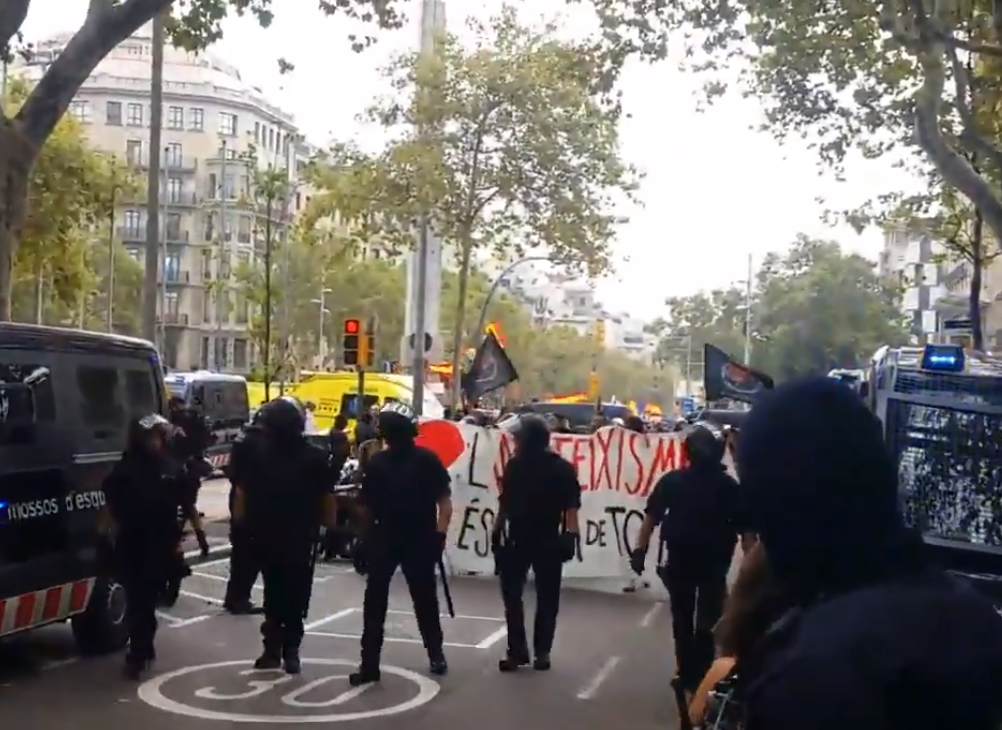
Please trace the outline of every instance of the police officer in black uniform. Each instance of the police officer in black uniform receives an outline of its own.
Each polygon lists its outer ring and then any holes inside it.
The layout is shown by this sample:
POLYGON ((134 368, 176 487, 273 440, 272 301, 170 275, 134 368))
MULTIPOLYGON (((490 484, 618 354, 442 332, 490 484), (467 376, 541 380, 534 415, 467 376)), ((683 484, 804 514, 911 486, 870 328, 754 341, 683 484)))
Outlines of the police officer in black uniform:
POLYGON ((227 584, 224 602, 224 609, 235 615, 260 614, 262 609, 252 602, 252 591, 260 572, 259 557, 251 540, 251 530, 247 524, 234 519, 235 502, 237 490, 254 478, 258 468, 258 461, 265 452, 266 437, 260 423, 260 409, 256 412, 252 422, 233 446, 227 468, 227 474, 231 482, 229 498, 231 555, 230 560, 230 577, 227 584))
POLYGON ((261 628, 264 650, 253 666, 258 669, 277 669, 283 665, 288 674, 301 673, 300 647, 304 633, 304 619, 308 610, 320 527, 331 520, 333 480, 325 451, 310 444, 304 435, 305 415, 300 403, 290 397, 282 397, 265 404, 259 411, 258 421, 262 434, 261 450, 254 462, 255 471, 245 476, 241 474, 235 489, 234 515, 238 523, 249 531, 249 539, 258 558, 264 583, 264 621, 261 628))
POLYGON ((658 481, 648 499, 645 519, 630 559, 634 571, 639 575, 644 572, 645 559, 654 528, 660 525, 660 537, 665 549, 666 561, 658 570, 670 597, 678 681, 685 692, 693 692, 714 658, 713 628, 720 619, 726 594, 726 579, 741 529, 739 485, 727 472, 723 463, 724 445, 722 438, 705 426, 694 426, 687 435, 685 441, 690 464, 686 468, 665 473, 658 481))
POLYGON ((170 457, 168 443, 172 430, 171 423, 158 414, 151 414, 131 423, 127 448, 103 484, 106 503, 100 522, 103 534, 113 541, 112 554, 113 568, 125 589, 127 600, 126 620, 129 633, 129 649, 124 670, 129 677, 137 679, 155 658, 154 640, 157 628, 156 609, 161 592, 171 578, 181 535, 178 519, 179 510, 191 521, 204 557, 209 548, 196 507, 186 486, 181 465, 170 457))
POLYGON ((549 449, 550 432, 544 420, 536 415, 522 416, 514 432, 516 449, 502 476, 498 511, 492 533, 492 545, 495 552, 508 631, 507 656, 498 663, 500 671, 511 671, 530 663, 522 597, 529 569, 533 570, 537 600, 533 637, 534 669, 547 671, 551 665, 550 655, 555 635, 559 606, 563 564, 574 558, 578 543, 578 511, 581 506, 580 486, 574 466, 549 449))
POLYGON ((402 403, 396 402, 385 405, 378 417, 378 430, 387 447, 375 453, 365 464, 359 496, 362 535, 355 568, 368 574, 364 598, 360 667, 348 678, 353 687, 380 680, 380 660, 391 580, 398 567, 402 569, 411 595, 415 615, 429 659, 431 673, 444 676, 448 669, 444 653, 435 571, 445 549, 448 527, 452 512, 450 476, 438 457, 431 451, 414 443, 417 432, 412 411, 402 403))

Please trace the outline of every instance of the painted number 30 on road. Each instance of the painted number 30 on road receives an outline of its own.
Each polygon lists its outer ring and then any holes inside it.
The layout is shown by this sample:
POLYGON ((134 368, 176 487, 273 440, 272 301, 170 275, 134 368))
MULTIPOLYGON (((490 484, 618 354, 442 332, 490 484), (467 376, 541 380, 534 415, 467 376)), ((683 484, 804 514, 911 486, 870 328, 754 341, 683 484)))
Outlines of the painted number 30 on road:
POLYGON ((406 685, 417 684, 417 692, 407 691, 407 695, 413 695, 398 704, 353 712, 330 712, 362 695, 371 685, 346 689, 333 696, 323 688, 332 683, 347 680, 347 674, 355 663, 336 659, 303 659, 303 665, 345 668, 343 672, 327 675, 307 681, 282 673, 243 669, 236 674, 243 680, 243 686, 233 691, 223 691, 210 685, 191 691, 190 682, 200 673, 226 674, 226 670, 246 666, 246 661, 232 661, 181 668, 153 678, 140 686, 138 693, 141 700, 156 709, 198 719, 246 723, 311 723, 349 721, 394 715, 429 703, 438 693, 441 687, 429 678, 402 668, 382 666, 383 675, 391 675, 407 680, 406 685), (268 697, 288 709, 288 714, 261 714, 217 709, 220 703, 242 702, 256 700, 253 704, 257 706, 268 697))

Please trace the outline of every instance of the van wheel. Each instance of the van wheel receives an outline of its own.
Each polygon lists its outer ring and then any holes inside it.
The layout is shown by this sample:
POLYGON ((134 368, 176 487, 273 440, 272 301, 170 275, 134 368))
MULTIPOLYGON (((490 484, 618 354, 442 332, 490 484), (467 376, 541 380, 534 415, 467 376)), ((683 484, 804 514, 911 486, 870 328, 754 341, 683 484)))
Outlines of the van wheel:
POLYGON ((89 655, 109 653, 123 649, 127 645, 128 635, 125 620, 126 600, 123 586, 107 577, 98 577, 86 610, 71 619, 72 632, 81 653, 89 655))

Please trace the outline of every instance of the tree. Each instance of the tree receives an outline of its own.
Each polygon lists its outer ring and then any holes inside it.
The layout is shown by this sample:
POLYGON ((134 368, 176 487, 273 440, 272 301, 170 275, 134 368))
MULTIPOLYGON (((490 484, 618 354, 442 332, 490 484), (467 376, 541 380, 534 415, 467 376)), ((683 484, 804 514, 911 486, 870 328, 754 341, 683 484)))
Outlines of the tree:
MULTIPOLYGON (((82 85, 98 64, 111 50, 159 13, 170 12, 171 0, 90 0, 88 12, 84 22, 21 105, 10 112, 0 110, 0 320, 9 320, 11 313, 11 266, 29 210, 29 183, 31 171, 42 149, 82 85)), ((221 37, 221 23, 231 10, 238 14, 251 13, 266 27, 273 18, 273 7, 270 0, 191 0, 180 5, 166 26, 174 42, 190 50, 203 48, 221 37)), ((321 0, 318 7, 327 15, 339 14, 383 28, 400 27, 399 3, 383 0, 321 0)), ((19 40, 19 33, 31 5, 31 0, 8 0, 0 5, 0 49, 8 57, 19 40)), ((372 36, 352 36, 348 38, 357 50, 372 42, 372 36)), ((286 62, 282 62, 284 71, 292 67, 286 62)))
POLYGON ((982 218, 997 242, 1002 234, 1002 189, 999 185, 1002 157, 999 110, 1002 99, 1002 5, 988 0, 917 2, 779 3, 771 0, 743 0, 720 4, 689 0, 666 3, 654 0, 595 0, 605 29, 605 46, 652 57, 664 57, 668 38, 688 37, 687 59, 704 74, 709 98, 728 90, 726 75, 743 66, 739 87, 765 104, 766 128, 782 140, 797 136, 807 139, 818 153, 821 162, 840 171, 850 151, 872 159, 892 153, 897 161, 910 152, 921 152, 930 174, 931 201, 938 200, 941 189, 958 191, 972 205, 972 215, 982 218))
MULTIPOLYGON (((855 254, 845 254, 836 242, 814 240, 800 235, 785 255, 769 254, 759 269, 751 303, 751 365, 779 379, 841 367, 853 368, 862 366, 881 345, 903 345, 908 339, 898 308, 898 292, 878 277, 871 262, 855 254)), ((670 300, 670 319, 662 325, 662 352, 684 368, 684 354, 678 343, 690 337, 698 360, 693 374, 702 373, 702 346, 708 342, 739 358, 744 344, 744 313, 735 303, 744 301, 745 291, 734 289, 670 300)))
MULTIPOLYGON (((553 24, 538 31, 519 24, 514 10, 508 7, 488 24, 472 24, 477 38, 474 48, 465 50, 454 36, 442 37, 433 55, 401 55, 385 70, 396 96, 378 100, 365 116, 389 130, 395 140, 379 155, 371 159, 343 146, 332 151, 331 164, 354 169, 365 186, 356 191, 357 198, 369 201, 367 221, 400 247, 411 247, 422 216, 455 253, 459 276, 453 325, 453 367, 458 369, 472 253, 484 248, 504 257, 520 257, 531 251, 544 251, 557 261, 582 267, 595 276, 611 268, 609 244, 621 219, 612 208, 616 194, 629 199, 636 184, 636 173, 618 157, 617 113, 594 94, 594 76, 597 70, 581 46, 557 40, 553 24)), ((453 389, 453 403, 458 399, 458 388, 453 389)))

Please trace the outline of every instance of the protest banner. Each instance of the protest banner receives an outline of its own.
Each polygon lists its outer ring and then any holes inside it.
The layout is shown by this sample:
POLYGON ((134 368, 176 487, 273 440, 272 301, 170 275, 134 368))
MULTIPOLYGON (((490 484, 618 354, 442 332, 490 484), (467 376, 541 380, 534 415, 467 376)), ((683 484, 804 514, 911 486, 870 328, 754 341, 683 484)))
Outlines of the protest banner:
MULTIPOLYGON (((684 466, 686 459, 683 440, 676 434, 639 434, 620 427, 606 427, 591 435, 553 434, 551 447, 575 467, 582 489, 582 508, 580 512, 581 545, 578 558, 565 566, 565 578, 626 580, 629 575, 627 560, 643 522, 646 499, 662 474, 684 466)), ((418 442, 436 452, 452 476, 454 514, 446 553, 454 574, 493 574, 494 562, 490 546, 490 533, 496 513, 501 475, 514 450, 513 436, 505 431, 446 421, 429 421, 420 424, 418 442)), ((659 559, 656 535, 649 553, 647 583, 660 584, 653 571, 659 559)))

